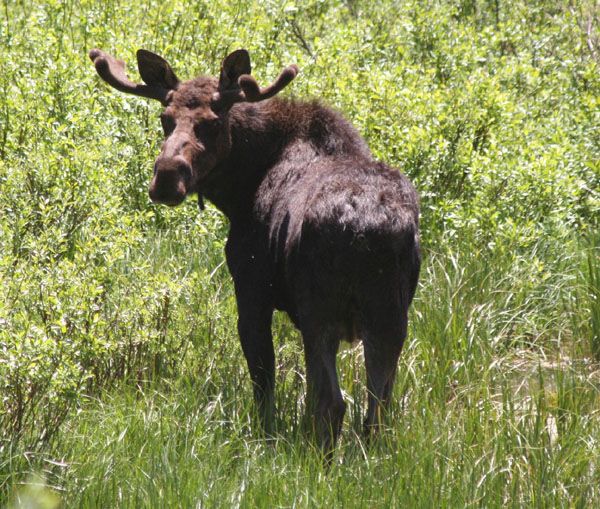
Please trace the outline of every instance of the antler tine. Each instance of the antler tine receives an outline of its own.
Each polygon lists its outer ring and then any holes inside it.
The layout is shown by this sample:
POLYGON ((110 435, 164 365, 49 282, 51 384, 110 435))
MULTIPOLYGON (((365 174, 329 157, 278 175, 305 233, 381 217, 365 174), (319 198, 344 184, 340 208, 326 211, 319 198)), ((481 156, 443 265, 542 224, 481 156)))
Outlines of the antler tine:
POLYGON ((137 83, 132 82, 128 77, 125 71, 125 62, 117 59, 99 49, 92 49, 89 53, 90 58, 94 64, 98 74, 107 83, 118 90, 127 93, 158 100, 164 103, 168 90, 160 87, 137 83))
POLYGON ((241 90, 237 90, 217 92, 214 97, 214 101, 221 106, 231 106, 236 103, 241 102, 258 102, 273 97, 289 84, 297 75, 300 69, 295 65, 290 65, 284 69, 273 83, 267 87, 261 88, 255 78, 249 74, 245 74, 239 77, 238 82, 241 90))
POLYGON ((269 86, 264 88, 260 88, 255 78, 250 75, 241 75, 238 82, 244 93, 246 102, 255 102, 267 99, 277 94, 291 82, 297 75, 299 71, 297 65, 290 65, 283 70, 275 81, 269 86))

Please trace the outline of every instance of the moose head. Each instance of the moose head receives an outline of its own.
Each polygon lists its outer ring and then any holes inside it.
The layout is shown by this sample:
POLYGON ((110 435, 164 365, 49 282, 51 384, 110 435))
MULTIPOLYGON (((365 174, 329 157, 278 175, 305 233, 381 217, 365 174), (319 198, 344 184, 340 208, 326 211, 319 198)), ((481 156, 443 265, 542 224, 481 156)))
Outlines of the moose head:
POLYGON ((262 88, 251 75, 251 64, 248 52, 243 49, 236 50, 223 60, 219 79, 203 76, 184 82, 179 80, 166 60, 154 53, 141 49, 137 52, 138 69, 144 83, 133 83, 126 75, 124 62, 113 57, 98 49, 92 49, 88 54, 102 79, 119 91, 158 100, 166 107, 160 117, 165 137, 160 153, 154 165, 154 173, 149 188, 149 194, 152 201, 173 206, 180 204, 188 194, 198 192, 199 202, 202 209, 201 183, 221 161, 226 159, 231 149, 231 136, 229 126, 229 112, 233 105, 242 102, 258 102, 275 96, 297 76, 298 68, 294 65, 288 66, 270 86, 262 88))

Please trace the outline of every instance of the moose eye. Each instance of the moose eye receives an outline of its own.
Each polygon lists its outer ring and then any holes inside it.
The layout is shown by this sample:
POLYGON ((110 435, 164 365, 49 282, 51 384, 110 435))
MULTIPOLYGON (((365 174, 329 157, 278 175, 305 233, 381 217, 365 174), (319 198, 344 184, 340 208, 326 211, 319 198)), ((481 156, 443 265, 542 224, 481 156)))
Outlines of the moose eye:
POLYGON ((169 136, 173 131, 175 128, 175 122, 173 118, 167 115, 163 114, 160 117, 161 122, 162 126, 165 136, 169 136))

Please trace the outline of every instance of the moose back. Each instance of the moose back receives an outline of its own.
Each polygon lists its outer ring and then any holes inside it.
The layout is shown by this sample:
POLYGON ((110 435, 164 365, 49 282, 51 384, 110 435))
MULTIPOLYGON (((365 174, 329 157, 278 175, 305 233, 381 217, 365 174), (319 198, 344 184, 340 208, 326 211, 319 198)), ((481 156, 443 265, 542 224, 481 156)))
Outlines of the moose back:
POLYGON ((288 66, 271 85, 262 89, 251 75, 250 55, 244 50, 237 50, 224 59, 219 78, 201 76, 181 83, 165 59, 144 49, 137 52, 138 68, 144 83, 134 83, 126 76, 124 63, 96 48, 89 53, 100 77, 117 90, 159 100, 165 108, 161 116, 165 137, 148 191, 153 202, 175 206, 195 192, 201 209, 206 197, 229 218, 230 228, 226 249, 227 263, 234 282, 238 309, 238 333, 254 387, 254 396, 263 427, 270 433, 274 417, 275 360, 271 324, 274 309, 285 310, 302 335, 305 354, 307 387, 307 416, 320 446, 330 455, 340 432, 346 407, 341 394, 336 369, 336 354, 341 340, 362 339, 367 376, 368 405, 364 428, 367 435, 380 425, 382 411, 389 405, 399 356, 407 333, 408 310, 416 288, 420 266, 418 194, 403 174, 374 159, 362 137, 341 115, 315 101, 309 102, 272 98, 297 76, 297 66, 288 66))

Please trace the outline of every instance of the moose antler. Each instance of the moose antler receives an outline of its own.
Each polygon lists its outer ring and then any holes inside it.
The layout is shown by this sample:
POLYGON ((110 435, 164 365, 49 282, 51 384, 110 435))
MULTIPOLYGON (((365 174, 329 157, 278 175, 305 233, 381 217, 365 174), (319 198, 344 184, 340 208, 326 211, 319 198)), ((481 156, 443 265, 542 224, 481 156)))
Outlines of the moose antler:
MULTIPOLYGON (((165 104, 166 97, 170 89, 161 86, 156 84, 142 84, 132 82, 128 77, 125 71, 125 62, 117 59, 99 49, 92 49, 89 53, 90 58, 94 64, 99 76, 110 85, 116 89, 123 92, 158 100, 165 104)), ((162 58, 149 52, 143 52, 154 57, 162 58)))
POLYGON ((267 87, 261 88, 255 78, 248 74, 241 75, 238 79, 238 84, 240 89, 220 91, 213 94, 213 105, 218 109, 229 107, 238 102, 258 102, 273 97, 289 84, 297 75, 300 69, 295 65, 290 65, 284 69, 273 83, 267 87))

